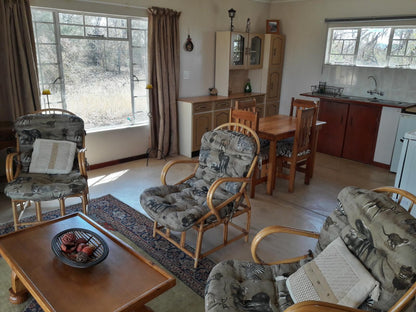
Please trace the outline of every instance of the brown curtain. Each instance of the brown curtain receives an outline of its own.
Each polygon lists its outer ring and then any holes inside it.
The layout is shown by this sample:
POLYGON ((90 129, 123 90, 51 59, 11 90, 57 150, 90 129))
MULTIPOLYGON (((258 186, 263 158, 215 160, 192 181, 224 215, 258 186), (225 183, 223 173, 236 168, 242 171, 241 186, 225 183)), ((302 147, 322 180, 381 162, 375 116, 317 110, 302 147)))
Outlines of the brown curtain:
POLYGON ((32 112, 40 107, 40 96, 36 60, 36 55, 32 22, 29 0, 1 0, 0 3, 0 96, 0 120, 7 121, 13 121, 20 116, 32 112))
POLYGON ((179 21, 180 13, 169 9, 154 7, 148 9, 149 23, 148 31, 149 40, 148 45, 149 81, 153 88, 149 90, 151 149, 157 152, 157 158, 161 158, 171 154, 171 156, 178 154, 178 135, 177 106, 176 102, 179 91, 179 21))

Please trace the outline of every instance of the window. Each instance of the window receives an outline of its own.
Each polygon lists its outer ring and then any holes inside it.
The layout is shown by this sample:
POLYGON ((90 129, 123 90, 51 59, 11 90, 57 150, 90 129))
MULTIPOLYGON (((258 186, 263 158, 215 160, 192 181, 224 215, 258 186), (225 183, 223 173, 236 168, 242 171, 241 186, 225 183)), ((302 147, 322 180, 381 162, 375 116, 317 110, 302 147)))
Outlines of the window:
POLYGON ((49 89, 51 94, 42 99, 42 108, 48 107, 68 109, 83 118, 86 129, 92 129, 148 123, 148 99, 146 90, 147 72, 147 18, 136 18, 117 16, 108 16, 76 12, 63 12, 34 8, 32 12, 38 61, 40 84, 41 90, 49 89))
POLYGON ((393 27, 387 26, 374 26, 370 27, 330 27, 328 30, 328 37, 325 61, 326 64, 337 65, 353 65, 367 67, 411 68, 416 70, 416 26, 412 27, 397 26, 393 27))

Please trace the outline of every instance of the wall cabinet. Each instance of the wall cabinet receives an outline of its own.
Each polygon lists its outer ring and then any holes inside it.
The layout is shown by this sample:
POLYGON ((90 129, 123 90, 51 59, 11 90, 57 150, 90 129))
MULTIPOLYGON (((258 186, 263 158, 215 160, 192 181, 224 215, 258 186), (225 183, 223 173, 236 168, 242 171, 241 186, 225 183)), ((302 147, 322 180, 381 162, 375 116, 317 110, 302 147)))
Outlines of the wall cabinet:
POLYGON ((198 154, 201 146, 201 139, 204 133, 213 129, 220 125, 228 122, 230 108, 233 107, 236 100, 248 100, 255 97, 260 118, 264 116, 264 94, 243 94, 234 95, 229 97, 217 96, 206 96, 178 99, 179 142, 179 153, 190 158, 198 154))
MULTIPOLYGON (((260 34, 243 33, 235 32, 225 32, 230 34, 230 55, 229 53, 230 61, 230 69, 254 69, 261 68, 263 64, 263 55, 264 35, 260 34)), ((228 34, 224 38, 224 44, 227 44, 228 34)))
POLYGON ((320 132, 318 140, 318 151, 332 155, 366 163, 373 163, 374 155, 381 112, 381 106, 340 102, 321 99, 318 119, 327 122, 320 132))

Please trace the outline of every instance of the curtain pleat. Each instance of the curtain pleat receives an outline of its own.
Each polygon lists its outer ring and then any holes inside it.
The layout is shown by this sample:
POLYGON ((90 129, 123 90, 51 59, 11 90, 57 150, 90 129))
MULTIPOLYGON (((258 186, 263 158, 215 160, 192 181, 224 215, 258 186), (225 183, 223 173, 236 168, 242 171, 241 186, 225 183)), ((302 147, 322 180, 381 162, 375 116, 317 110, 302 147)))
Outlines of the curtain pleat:
POLYGON ((0 6, 0 81, 0 120, 7 121, 13 121, 20 116, 34 111, 40 108, 40 94, 36 58, 36 52, 31 14, 29 0, 2 0, 0 6))
POLYGON ((178 142, 177 101, 179 90, 179 71, 180 67, 179 50, 179 18, 181 13, 165 8, 152 7, 148 9, 149 22, 148 33, 149 39, 148 43, 149 81, 153 88, 149 90, 150 118, 150 125, 151 147, 156 153, 157 158, 161 158, 168 155, 175 156, 178 152, 178 142))

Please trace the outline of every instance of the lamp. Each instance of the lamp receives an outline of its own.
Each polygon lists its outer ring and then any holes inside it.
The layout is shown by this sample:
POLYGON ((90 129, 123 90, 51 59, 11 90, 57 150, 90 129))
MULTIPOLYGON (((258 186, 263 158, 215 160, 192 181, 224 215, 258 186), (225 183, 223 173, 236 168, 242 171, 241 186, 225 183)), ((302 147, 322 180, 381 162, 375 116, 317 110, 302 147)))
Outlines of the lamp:
POLYGON ((47 99, 48 108, 50 108, 49 97, 50 94, 51 96, 51 93, 49 89, 43 89, 42 91, 42 95, 46 95, 47 99))
POLYGON ((231 24, 230 29, 232 31, 234 30, 233 21, 234 16, 235 18, 236 9, 235 11, 232 7, 229 11, 228 9, 228 14, 231 20, 231 24))

